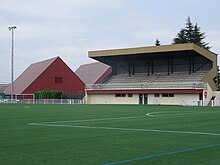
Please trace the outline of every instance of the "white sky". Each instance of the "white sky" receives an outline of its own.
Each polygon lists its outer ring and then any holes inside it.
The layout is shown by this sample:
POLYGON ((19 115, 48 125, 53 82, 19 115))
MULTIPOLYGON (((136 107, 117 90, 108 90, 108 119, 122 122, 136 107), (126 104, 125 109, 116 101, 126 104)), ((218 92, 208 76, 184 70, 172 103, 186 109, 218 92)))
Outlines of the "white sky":
POLYGON ((11 66, 11 33, 8 29, 8 26, 17 26, 15 33, 15 79, 31 64, 56 56, 60 56, 74 71, 82 64, 93 62, 88 56, 88 50, 134 47, 141 46, 151 46, 155 44, 156 37, 160 40, 162 45, 170 44, 180 29, 184 27, 187 17, 190 16, 193 23, 197 22, 201 27, 202 32, 206 32, 207 37, 205 41, 209 43, 212 47, 212 51, 218 54, 220 53, 220 22, 218 17, 220 16, 220 1, 218 0, 130 0, 35 0, 0 0, 0 59, 1 63, 0 70, 0 83, 6 82, 10 82, 11 66))

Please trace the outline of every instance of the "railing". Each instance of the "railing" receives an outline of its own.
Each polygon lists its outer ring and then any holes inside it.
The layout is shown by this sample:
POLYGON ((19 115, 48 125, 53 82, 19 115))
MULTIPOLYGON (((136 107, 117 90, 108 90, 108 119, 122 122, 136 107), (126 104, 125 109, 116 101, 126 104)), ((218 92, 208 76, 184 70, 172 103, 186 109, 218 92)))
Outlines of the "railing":
POLYGON ((16 104, 84 104, 84 100, 82 99, 0 99, 0 103, 11 104, 9 103, 16 104))
POLYGON ((209 100, 211 101, 205 100, 201 100, 197 101, 193 101, 183 102, 185 103, 181 105, 190 106, 209 106, 213 107, 216 106, 220 106, 220 100, 209 100))
POLYGON ((118 83, 100 84, 87 84, 86 86, 86 90, 107 90, 124 89, 207 89, 207 83, 197 82, 183 82, 185 83, 177 82, 170 83, 164 82, 160 83, 118 83))

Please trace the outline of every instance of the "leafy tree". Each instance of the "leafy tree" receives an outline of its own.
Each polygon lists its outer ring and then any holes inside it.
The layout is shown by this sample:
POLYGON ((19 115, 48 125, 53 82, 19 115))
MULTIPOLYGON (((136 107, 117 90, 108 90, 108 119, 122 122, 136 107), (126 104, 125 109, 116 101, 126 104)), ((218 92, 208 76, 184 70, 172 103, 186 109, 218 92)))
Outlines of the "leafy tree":
POLYGON ((214 77, 214 81, 217 87, 217 90, 220 91, 220 70, 218 65, 217 70, 217 74, 215 78, 214 77))
POLYGON ((161 45, 159 40, 158 39, 157 37, 155 45, 158 46, 160 46, 161 45))
POLYGON ((199 27, 197 23, 194 26, 190 19, 190 17, 188 17, 185 24, 185 28, 182 28, 179 33, 178 33, 176 38, 173 39, 173 44, 189 43, 193 43, 198 45, 199 46, 209 50, 210 48, 210 46, 208 46, 209 43, 204 42, 204 40, 206 37, 204 32, 201 32, 201 27, 199 27))

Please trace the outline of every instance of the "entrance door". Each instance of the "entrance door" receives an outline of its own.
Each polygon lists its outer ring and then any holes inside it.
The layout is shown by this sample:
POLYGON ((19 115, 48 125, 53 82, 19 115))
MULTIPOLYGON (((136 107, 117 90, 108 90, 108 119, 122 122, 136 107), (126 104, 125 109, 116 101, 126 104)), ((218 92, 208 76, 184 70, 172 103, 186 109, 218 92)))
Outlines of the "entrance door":
POLYGON ((148 95, 146 94, 144 94, 144 98, 143 102, 144 104, 148 104, 148 95))
POLYGON ((139 104, 141 105, 148 104, 148 94, 139 94, 139 104))
POLYGON ((140 105, 144 102, 142 101, 143 99, 143 94, 139 94, 139 103, 140 105))

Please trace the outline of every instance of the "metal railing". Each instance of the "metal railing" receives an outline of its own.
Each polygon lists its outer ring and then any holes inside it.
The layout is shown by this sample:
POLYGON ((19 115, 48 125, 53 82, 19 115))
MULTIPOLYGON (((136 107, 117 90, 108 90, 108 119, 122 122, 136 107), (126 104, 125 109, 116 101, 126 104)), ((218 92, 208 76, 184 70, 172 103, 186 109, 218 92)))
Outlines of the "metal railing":
POLYGON ((84 99, 0 99, 0 103, 5 104, 84 104, 84 99))
POLYGON ((122 89, 120 90, 127 89, 207 89, 207 83, 197 82, 182 82, 184 83, 178 82, 169 83, 165 82, 160 82, 162 83, 118 83, 100 84, 86 84, 86 90, 111 90, 122 89))
POLYGON ((220 100, 209 100, 211 101, 205 100, 201 100, 197 101, 192 101, 181 105, 195 106, 211 106, 212 107, 216 106, 220 106, 220 100))

